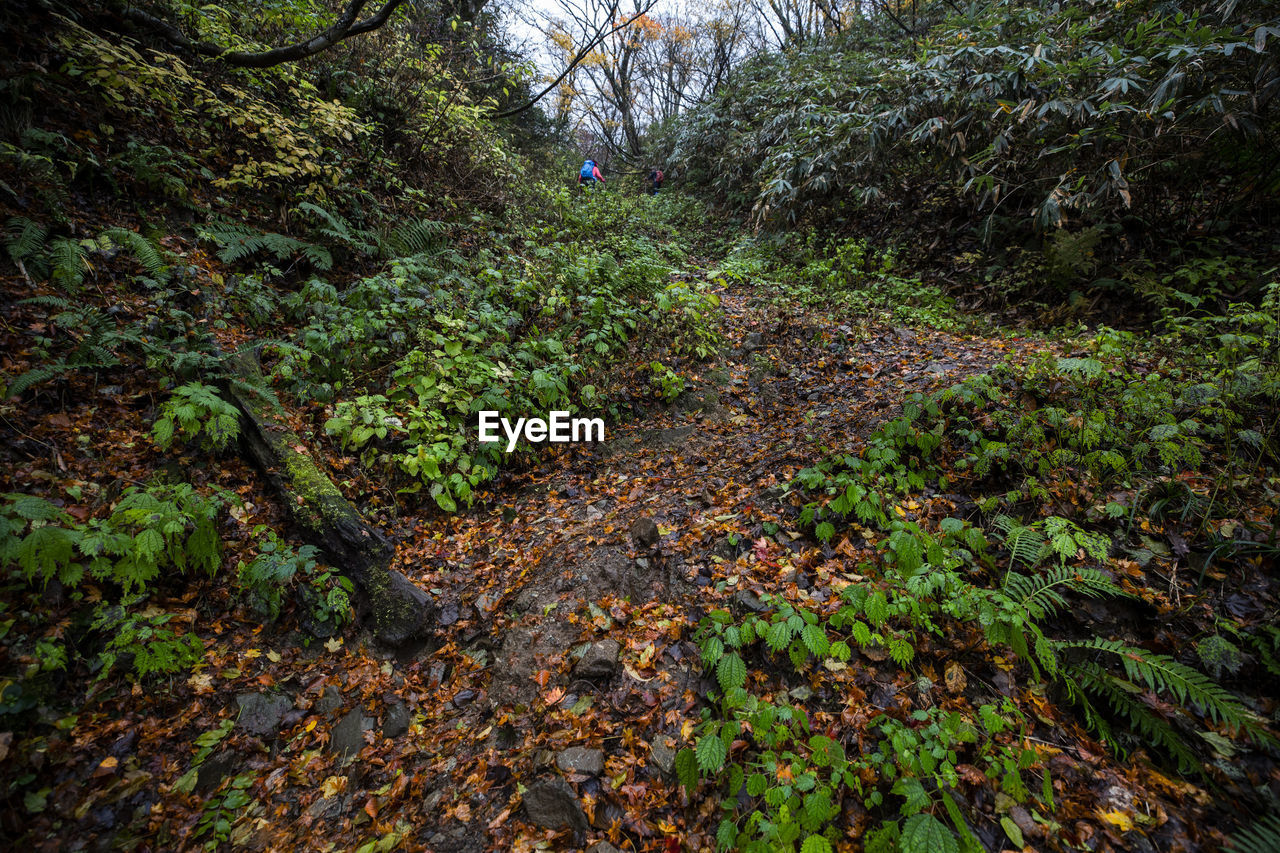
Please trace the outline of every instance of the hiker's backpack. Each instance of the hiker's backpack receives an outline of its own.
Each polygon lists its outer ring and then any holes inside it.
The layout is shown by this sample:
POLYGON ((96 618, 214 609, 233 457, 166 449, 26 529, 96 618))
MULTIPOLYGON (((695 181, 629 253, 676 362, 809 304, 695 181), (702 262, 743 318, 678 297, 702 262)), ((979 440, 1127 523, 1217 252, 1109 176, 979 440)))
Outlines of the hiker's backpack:
POLYGON ((593 161, 586 160, 580 170, 580 178, 583 180, 594 180, 594 171, 595 165, 593 161))

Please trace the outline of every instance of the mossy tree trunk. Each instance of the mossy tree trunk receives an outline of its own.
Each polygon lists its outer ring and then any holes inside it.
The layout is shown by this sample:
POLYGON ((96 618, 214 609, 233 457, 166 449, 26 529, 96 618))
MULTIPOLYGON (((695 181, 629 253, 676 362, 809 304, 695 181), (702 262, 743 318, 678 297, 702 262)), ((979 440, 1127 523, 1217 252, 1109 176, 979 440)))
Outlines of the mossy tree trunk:
MULTIPOLYGON (((374 631, 380 640, 397 646, 423 634, 433 621, 434 609, 428 596, 399 572, 389 569, 395 546, 377 530, 366 523, 359 512, 318 467, 298 435, 279 422, 271 405, 262 399, 231 390, 231 397, 242 412, 241 439, 248 456, 268 479, 306 541, 322 550, 330 564, 347 576, 367 599, 372 613, 374 631)), ((231 358, 232 367, 250 384, 262 385, 260 364, 254 351, 242 351, 231 358)))

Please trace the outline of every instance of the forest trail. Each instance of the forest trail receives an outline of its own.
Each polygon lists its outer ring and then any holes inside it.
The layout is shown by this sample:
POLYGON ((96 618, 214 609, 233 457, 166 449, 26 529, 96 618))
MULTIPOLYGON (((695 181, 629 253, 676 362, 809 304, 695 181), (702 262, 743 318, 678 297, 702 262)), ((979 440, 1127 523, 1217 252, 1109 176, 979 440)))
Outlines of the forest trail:
POLYGON ((455 640, 406 668, 423 724, 394 747, 393 764, 411 759, 438 828, 422 837, 436 850, 507 849, 510 820, 576 827, 578 840, 606 835, 623 849, 666 831, 654 817, 669 813, 683 798, 671 772, 676 749, 686 742, 704 690, 693 632, 701 615, 713 607, 759 608, 759 594, 782 594, 792 601, 824 601, 832 572, 854 572, 854 560, 797 533, 785 486, 800 468, 814 463, 830 448, 859 448, 856 438, 897 413, 905 396, 950 385, 1002 358, 1010 343, 890 327, 868 333, 818 317, 781 311, 745 288, 721 289, 725 348, 669 408, 610 429, 605 442, 541 456, 529 471, 512 477, 491 506, 446 519, 407 519, 397 566, 441 604, 441 625, 455 640), (564 789, 556 764, 577 787, 564 789))

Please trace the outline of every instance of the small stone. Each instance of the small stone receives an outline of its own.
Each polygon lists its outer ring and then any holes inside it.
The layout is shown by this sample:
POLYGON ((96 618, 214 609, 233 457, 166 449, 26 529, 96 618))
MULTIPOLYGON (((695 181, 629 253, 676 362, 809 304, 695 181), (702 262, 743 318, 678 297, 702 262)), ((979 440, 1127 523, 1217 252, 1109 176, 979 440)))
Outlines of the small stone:
POLYGON ((665 776, 670 777, 674 772, 675 763, 677 752, 671 744, 669 738, 660 736, 650 742, 650 749, 651 763, 665 776))
POLYGON ((631 525, 630 532, 633 540, 637 548, 644 549, 651 549, 657 546, 660 539, 660 534, 657 526, 653 519, 646 516, 638 519, 631 525))
POLYGON ((524 793, 523 806, 527 817, 532 824, 549 829, 558 829, 568 825, 576 834, 585 834, 588 828, 586 817, 576 796, 567 783, 560 779, 538 781, 524 793))
POLYGON ((604 754, 602 750, 582 747, 570 747, 560 752, 556 758, 557 765, 562 771, 597 776, 603 772, 604 766, 604 754))
POLYGON ((293 702, 285 695, 265 693, 244 693, 237 696, 236 701, 240 710, 237 724, 251 734, 265 738, 277 735, 284 715, 293 706, 293 702))
POLYGON ((206 794, 216 789, 222 783, 223 779, 234 772, 240 759, 233 752, 224 752, 210 757, 199 766, 196 779, 195 790, 198 794, 206 794))
POLYGON ((617 641, 610 639, 606 639, 590 644, 573 671, 576 677, 594 681, 599 680, 608 680, 618 671, 621 647, 617 641))
POLYGON ((342 707, 343 703, 343 698, 339 689, 334 685, 329 685, 324 688, 322 696, 315 702, 315 708, 317 712, 325 714, 330 714, 342 707))
POLYGON ((744 352, 750 353, 761 348, 763 342, 763 338, 761 333, 757 331, 752 331, 746 335, 742 348, 744 352))
POLYGON ((345 756, 357 754, 365 745, 364 732, 372 728, 373 720, 364 716, 361 708, 355 708, 344 716, 334 727, 331 734, 329 745, 329 750, 333 753, 345 756))
POLYGON ((734 605, 744 610, 756 613, 764 612, 767 608, 757 595, 747 590, 739 590, 733 594, 731 601, 734 605))
POLYGON ((382 735, 387 738, 396 738, 407 732, 410 720, 410 714, 406 705, 400 701, 389 704, 382 728, 382 735))

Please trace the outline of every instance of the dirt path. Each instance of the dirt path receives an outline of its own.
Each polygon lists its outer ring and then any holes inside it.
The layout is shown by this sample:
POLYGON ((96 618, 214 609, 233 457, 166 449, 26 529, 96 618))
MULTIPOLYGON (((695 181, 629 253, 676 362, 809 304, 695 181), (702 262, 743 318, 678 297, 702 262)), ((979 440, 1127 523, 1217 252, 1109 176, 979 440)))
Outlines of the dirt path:
POLYGON ((822 577, 845 568, 846 557, 798 535, 784 487, 798 469, 821 459, 825 448, 855 449, 873 424, 895 415, 904 396, 956 381, 1002 357, 1005 343, 898 329, 859 330, 781 314, 746 292, 722 293, 727 349, 669 409, 610 431, 603 446, 583 446, 548 458, 500 492, 498 506, 452 518, 446 532, 402 546, 399 567, 436 595, 454 642, 409 664, 403 676, 420 684, 419 723, 400 744, 397 759, 413 765, 427 808, 414 833, 434 850, 522 849, 564 825, 552 847, 577 850, 607 837, 618 849, 638 849, 664 835, 683 836, 688 849, 698 849, 698 830, 713 832, 718 815, 693 816, 671 778, 672 761, 698 714, 701 685, 693 630, 702 612, 727 598, 751 608, 762 591, 823 600, 822 577))

